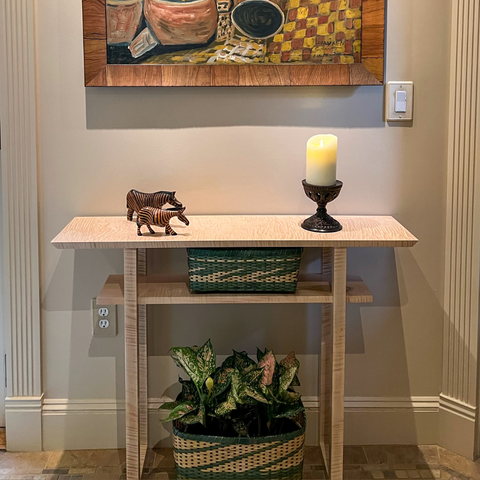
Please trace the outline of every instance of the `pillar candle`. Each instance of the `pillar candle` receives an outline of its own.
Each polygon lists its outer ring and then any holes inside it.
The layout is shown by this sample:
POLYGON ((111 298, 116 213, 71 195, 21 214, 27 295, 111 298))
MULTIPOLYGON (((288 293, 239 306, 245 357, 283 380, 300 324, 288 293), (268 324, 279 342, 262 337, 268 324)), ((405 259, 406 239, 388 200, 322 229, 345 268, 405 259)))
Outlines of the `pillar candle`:
POLYGON ((308 184, 320 186, 334 185, 336 181, 337 149, 338 139, 335 135, 316 135, 308 140, 307 145, 306 180, 308 184))

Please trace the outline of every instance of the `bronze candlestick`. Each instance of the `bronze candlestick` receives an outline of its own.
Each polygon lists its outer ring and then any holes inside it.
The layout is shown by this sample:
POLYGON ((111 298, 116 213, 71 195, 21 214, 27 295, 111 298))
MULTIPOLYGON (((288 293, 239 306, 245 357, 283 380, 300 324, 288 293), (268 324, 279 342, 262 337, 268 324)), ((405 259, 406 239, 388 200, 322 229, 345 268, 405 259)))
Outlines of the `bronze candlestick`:
POLYGON ((304 180, 302 182, 306 195, 318 205, 316 214, 304 221, 301 225, 303 229, 314 232, 323 233, 330 233, 342 230, 342 225, 327 213, 326 205, 336 199, 340 193, 343 183, 337 180, 334 185, 324 186, 311 185, 304 180))

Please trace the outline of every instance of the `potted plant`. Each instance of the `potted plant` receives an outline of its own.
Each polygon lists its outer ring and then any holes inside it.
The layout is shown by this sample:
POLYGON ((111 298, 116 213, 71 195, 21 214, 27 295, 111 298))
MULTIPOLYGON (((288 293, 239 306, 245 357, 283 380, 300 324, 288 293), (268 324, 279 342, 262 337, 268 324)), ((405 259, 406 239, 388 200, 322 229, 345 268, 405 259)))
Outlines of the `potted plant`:
POLYGON ((293 479, 302 477, 305 433, 305 416, 300 394, 292 388, 299 385, 298 375, 299 363, 293 351, 279 363, 271 350, 261 351, 257 349, 257 362, 251 359, 246 352, 234 352, 220 366, 216 366, 216 357, 209 339, 202 347, 177 347, 172 349, 172 358, 191 377, 187 380, 179 378, 183 388, 176 401, 165 404, 160 408, 169 412, 165 421, 173 421, 174 454, 178 478, 203 479, 293 479))

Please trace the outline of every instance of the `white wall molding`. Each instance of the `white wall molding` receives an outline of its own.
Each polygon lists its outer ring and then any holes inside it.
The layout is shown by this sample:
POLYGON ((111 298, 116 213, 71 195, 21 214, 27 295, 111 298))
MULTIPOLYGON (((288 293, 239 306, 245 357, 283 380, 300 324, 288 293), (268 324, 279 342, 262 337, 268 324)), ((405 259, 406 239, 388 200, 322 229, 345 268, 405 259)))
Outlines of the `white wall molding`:
POLYGON ((448 167, 447 186, 447 214, 444 305, 445 305, 442 394, 442 413, 440 417, 440 444, 469 458, 474 458, 475 435, 461 427, 477 404, 477 353, 478 347, 480 243, 480 170, 477 166, 479 148, 480 106, 479 58, 480 52, 480 6, 478 0, 452 0, 451 70, 448 167), (464 438, 457 440, 458 435, 451 435, 458 419, 459 431, 464 438), (459 415, 459 410, 455 405, 464 405, 459 409, 469 412, 466 418, 459 415))
MULTIPOLYGON (((437 443, 437 426, 440 401, 438 396, 416 397, 349 397, 345 398, 346 416, 346 440, 348 444, 365 444, 398 443, 402 444, 423 443, 437 443)), ((117 448, 124 447, 124 436, 120 434, 124 426, 125 401, 110 399, 45 399, 43 403, 44 447, 49 450, 63 449, 117 448)), ((164 446, 169 446, 171 440, 169 426, 164 426, 160 421, 167 413, 157 409, 171 398, 162 398, 150 398, 148 402, 150 435, 149 444, 153 446, 160 442, 164 446)), ((303 397, 307 416, 307 444, 317 445, 317 420, 319 402, 318 397, 303 397)))
MULTIPOLYGON (((350 412, 391 411, 406 410, 414 412, 422 412, 439 413, 440 399, 438 396, 414 396, 412 397, 345 397, 345 411, 350 412)), ((125 410, 125 402, 122 400, 110 399, 45 399, 43 402, 43 416, 75 414, 76 413, 92 413, 117 412, 125 410)), ((170 398, 166 397, 160 398, 149 398, 148 403, 148 411, 157 411, 164 403, 174 401, 170 398)), ((319 401, 318 397, 313 396, 309 397, 302 397, 306 410, 316 410, 319 406, 319 401)))
POLYGON ((4 299, 4 333, 7 358, 7 393, 6 420, 9 450, 42 450, 41 428, 31 428, 33 416, 37 415, 34 425, 41 425, 41 408, 33 408, 31 402, 42 397, 41 377, 40 330, 37 198, 36 112, 35 103, 34 20, 34 2, 30 0, 3 0, 0 4, 0 89, 2 148, 2 192, 3 198, 5 294, 4 299), (28 411, 28 422, 19 422, 18 409, 28 411), (26 443, 19 444, 17 440, 26 438, 27 434, 30 440, 26 443), (24 427, 23 433, 16 430, 24 427))
POLYGON ((5 403, 5 411, 7 420, 9 451, 37 451, 42 449, 42 423, 43 395, 36 397, 30 397, 26 396, 16 397, 7 397, 5 403))
POLYGON ((453 414, 461 417, 472 422, 475 422, 477 413, 477 408, 472 406, 453 398, 451 398, 445 395, 441 394, 440 397, 440 409, 453 414))

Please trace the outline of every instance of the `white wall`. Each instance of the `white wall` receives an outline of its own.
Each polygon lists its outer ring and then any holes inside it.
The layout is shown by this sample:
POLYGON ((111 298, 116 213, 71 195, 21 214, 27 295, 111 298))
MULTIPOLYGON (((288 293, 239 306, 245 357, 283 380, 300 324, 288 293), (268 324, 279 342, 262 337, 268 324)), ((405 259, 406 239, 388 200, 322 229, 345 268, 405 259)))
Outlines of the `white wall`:
MULTIPOLYGON (((122 418, 111 401, 104 409, 98 400, 123 398, 123 336, 103 339, 91 338, 90 299, 97 295, 108 274, 122 271, 122 251, 57 251, 48 243, 74 216, 125 214, 125 193, 131 188, 142 190, 175 189, 191 214, 311 213, 314 209, 300 185, 305 173, 305 143, 315 133, 333 133, 339 136, 338 178, 345 184, 341 195, 330 208, 334 214, 392 214, 421 240, 414 249, 350 249, 348 270, 363 277, 376 297, 373 305, 348 307, 346 397, 368 397, 370 402, 400 399, 407 405, 412 397, 425 404, 440 393, 443 261, 447 126, 450 1, 389 0, 388 5, 387 80, 414 80, 416 89, 415 121, 413 128, 387 126, 383 121, 383 87, 167 88, 83 88, 81 1, 43 0, 37 3, 38 126, 44 391, 49 409, 44 416, 45 448, 109 446, 122 439, 122 418), (65 399, 82 401, 71 404, 72 415, 63 413, 65 399), (70 432, 83 424, 85 435, 70 432)), ((169 347, 203 342, 210 337, 221 355, 233 348, 254 352, 255 346, 269 346, 282 355, 293 349, 302 357, 302 392, 309 397, 318 395, 316 385, 320 308, 315 306, 161 306, 149 310, 150 397, 157 398, 176 391, 176 370, 167 356, 169 347)), ((399 411, 393 408, 371 414, 352 409, 346 419, 347 443, 376 442, 435 443, 437 415, 434 410, 411 408, 399 411)), ((183 271, 187 268, 183 250, 154 255, 164 271, 183 271)), ((305 253, 304 268, 316 269, 315 252, 305 253)), ((164 435, 157 427, 151 442, 164 435)))

